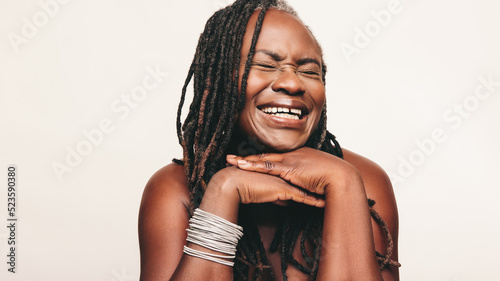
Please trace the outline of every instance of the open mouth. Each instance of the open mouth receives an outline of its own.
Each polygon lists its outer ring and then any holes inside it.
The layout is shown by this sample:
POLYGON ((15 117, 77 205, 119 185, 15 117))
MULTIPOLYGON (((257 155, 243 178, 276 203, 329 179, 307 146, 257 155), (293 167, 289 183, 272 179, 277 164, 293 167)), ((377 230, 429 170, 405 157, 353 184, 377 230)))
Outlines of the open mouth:
POLYGON ((294 108, 280 107, 276 107, 266 106, 258 109, 262 110, 261 111, 269 115, 288 119, 297 120, 301 119, 308 114, 307 109, 294 108))

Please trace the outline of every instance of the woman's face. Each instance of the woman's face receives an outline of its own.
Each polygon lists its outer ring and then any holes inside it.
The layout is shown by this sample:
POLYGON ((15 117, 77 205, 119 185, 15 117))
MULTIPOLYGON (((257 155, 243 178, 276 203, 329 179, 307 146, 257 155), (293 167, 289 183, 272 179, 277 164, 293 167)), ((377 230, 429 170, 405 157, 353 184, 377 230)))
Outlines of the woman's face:
MULTIPOLYGON (((322 77, 322 59, 320 49, 312 35, 297 18, 285 12, 271 9, 266 13, 261 31, 256 46, 251 69, 248 76, 246 92, 246 104, 239 117, 239 131, 247 137, 254 136, 270 151, 288 151, 296 149, 304 145, 318 124, 325 101, 325 89, 322 77)), ((240 80, 240 85, 256 22, 259 11, 256 11, 250 19, 244 39, 241 53, 240 80)))

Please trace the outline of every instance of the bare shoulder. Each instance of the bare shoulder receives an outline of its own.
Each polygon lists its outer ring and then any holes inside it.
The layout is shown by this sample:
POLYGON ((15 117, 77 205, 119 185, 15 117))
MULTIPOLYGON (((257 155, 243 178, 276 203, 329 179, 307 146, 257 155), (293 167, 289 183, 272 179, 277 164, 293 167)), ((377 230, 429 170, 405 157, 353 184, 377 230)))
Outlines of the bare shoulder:
POLYGON ((145 186, 139 212, 139 238, 141 257, 141 280, 157 280, 164 279, 168 280, 175 269, 182 255, 182 248, 185 243, 186 235, 185 229, 188 227, 190 197, 187 185, 188 185, 183 166, 172 163, 160 169, 153 175, 145 186))
MULTIPOLYGON (((391 258, 397 261, 398 257, 397 245, 398 239, 398 229, 399 221, 396 201, 392 185, 388 176, 384 170, 376 163, 368 159, 349 150, 343 149, 344 155, 344 159, 356 168, 360 173, 363 180, 367 197, 376 201, 374 208, 380 215, 387 225, 393 240, 394 248, 391 258)), ((382 254, 386 254, 388 244, 387 243, 385 234, 381 226, 373 222, 373 228, 376 250, 382 254)), ((397 268, 391 267, 383 272, 384 276, 384 280, 399 280, 397 268)))
POLYGON ((344 155, 344 160, 348 162, 356 168, 361 174, 365 187, 368 198, 375 200, 378 205, 389 204, 395 206, 395 199, 392 185, 388 176, 384 170, 376 163, 360 155, 348 150, 343 149, 344 155))
POLYGON ((152 175, 145 187, 141 204, 141 208, 147 206, 150 200, 162 200, 173 199, 174 196, 176 201, 178 200, 188 207, 189 203, 189 194, 187 181, 183 166, 173 163, 171 163, 163 167, 152 175), (167 195, 168 198, 163 198, 167 195))

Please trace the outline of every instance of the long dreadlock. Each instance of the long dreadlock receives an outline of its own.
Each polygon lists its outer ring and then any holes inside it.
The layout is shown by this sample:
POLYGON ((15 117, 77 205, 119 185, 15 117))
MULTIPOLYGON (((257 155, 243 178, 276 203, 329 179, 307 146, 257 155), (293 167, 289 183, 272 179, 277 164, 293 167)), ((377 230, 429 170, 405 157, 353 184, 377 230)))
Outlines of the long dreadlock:
MULTIPOLYGON (((253 56, 266 11, 271 8, 282 10, 296 16, 292 8, 281 0, 238 0, 231 5, 216 12, 207 22, 204 30, 199 39, 196 52, 183 87, 177 114, 177 133, 179 141, 183 148, 183 163, 188 181, 191 200, 191 212, 200 205, 207 183, 215 173, 225 167, 225 158, 238 115, 245 103, 247 80, 253 56), (239 70, 241 50, 248 21, 251 15, 260 8, 249 52, 242 74, 239 70), (193 77, 194 96, 184 123, 180 121, 187 89, 193 77), (241 89, 238 91, 238 82, 241 74, 241 89)), ((271 244, 270 251, 275 252, 279 250, 281 255, 283 279, 287 280, 286 270, 289 264, 315 278, 319 263, 323 214, 323 210, 315 208, 307 208, 308 212, 286 213, 271 244), (292 252, 298 237, 302 232, 299 243, 302 255, 307 264, 303 265, 293 258, 292 252), (306 239, 313 245, 313 256, 308 255, 305 246, 306 239)), ((239 243, 234 270, 234 280, 248 280, 250 266, 256 268, 254 280, 260 280, 267 269, 270 275, 274 279, 257 227, 243 208, 238 221, 244 228, 244 235, 239 243)), ((343 158, 342 150, 334 135, 326 130, 326 105, 317 127, 305 145, 343 158)), ((392 250, 392 241, 387 226, 371 207, 372 215, 382 226, 387 236, 389 248, 386 255, 377 254, 381 268, 394 263, 390 258, 392 250)), ((322 77, 325 82, 326 67, 323 62, 322 77)))

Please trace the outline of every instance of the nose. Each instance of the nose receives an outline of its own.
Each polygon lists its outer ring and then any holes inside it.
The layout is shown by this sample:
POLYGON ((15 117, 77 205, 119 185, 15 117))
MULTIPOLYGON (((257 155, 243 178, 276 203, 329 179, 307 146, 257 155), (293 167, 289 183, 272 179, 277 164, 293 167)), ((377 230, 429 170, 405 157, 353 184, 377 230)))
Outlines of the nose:
POLYGON ((305 91, 305 87, 302 81, 297 75, 295 69, 290 68, 284 69, 280 71, 279 76, 275 80, 272 85, 272 90, 276 92, 283 92, 289 95, 302 95, 305 91))

